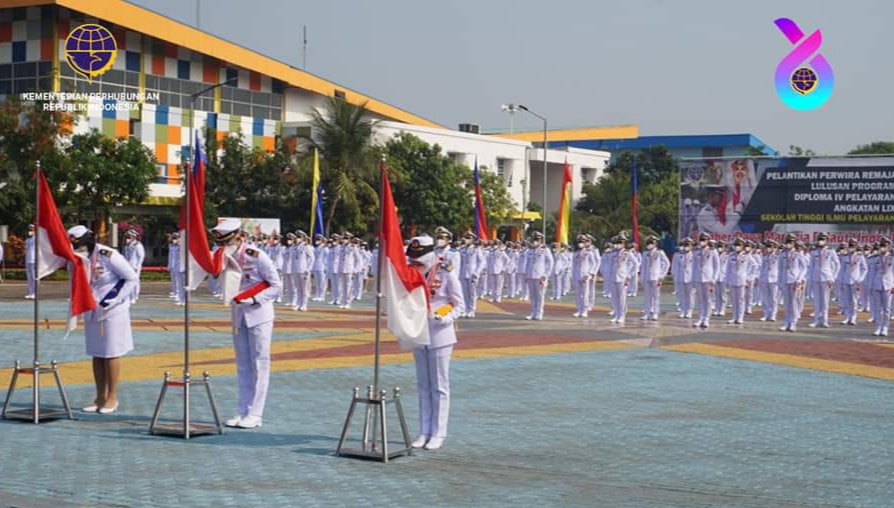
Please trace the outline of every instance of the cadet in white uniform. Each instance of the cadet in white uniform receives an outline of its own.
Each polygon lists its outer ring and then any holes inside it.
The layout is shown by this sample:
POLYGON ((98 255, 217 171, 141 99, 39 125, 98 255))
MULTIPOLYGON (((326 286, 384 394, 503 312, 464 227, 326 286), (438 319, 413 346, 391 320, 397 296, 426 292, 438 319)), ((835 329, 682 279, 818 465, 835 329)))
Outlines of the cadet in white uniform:
POLYGON ((712 305, 711 299, 717 274, 719 270, 719 254, 708 246, 709 235, 702 232, 699 236, 699 244, 693 255, 693 283, 695 284, 699 310, 699 321, 692 326, 708 329, 712 305))
POLYGON ((473 233, 469 232, 463 236, 463 245, 460 249, 459 254, 461 259, 460 263, 459 276, 462 288, 464 300, 464 307, 461 311, 461 316, 465 317, 474 318, 476 309, 478 296, 477 292, 478 288, 477 283, 480 271, 478 247, 474 243, 475 237, 473 233))
POLYGON ((413 237, 407 249, 408 263, 421 272, 426 279, 431 293, 430 303, 431 313, 429 320, 430 345, 413 348, 417 379, 417 389, 419 396, 420 433, 411 445, 415 448, 423 447, 428 450, 438 450, 446 440, 450 400, 449 370, 453 346, 457 341, 454 323, 466 306, 457 272, 446 262, 438 263, 434 252, 434 241, 429 235, 413 237))
POLYGON ((693 263, 694 255, 692 251, 693 241, 689 238, 684 238, 681 242, 681 251, 676 254, 675 258, 679 257, 679 272, 680 288, 677 295, 680 306, 679 318, 690 319, 692 316, 692 296, 694 288, 693 277, 693 263))
POLYGON ((642 256, 642 269, 641 267, 644 302, 644 314, 641 319, 657 321, 660 313, 660 299, 661 283, 666 276, 670 268, 670 263, 664 251, 657 248, 658 238, 654 236, 650 236, 645 239, 646 249, 642 256))
POLYGON ((342 236, 342 246, 340 250, 339 273, 339 308, 346 309, 350 308, 353 297, 351 290, 351 283, 359 258, 356 247, 351 243, 354 237, 351 233, 345 232, 342 236))
POLYGON ((133 342, 130 313, 131 299, 138 275, 121 254, 112 248, 96 243, 92 232, 83 226, 74 226, 67 231, 74 250, 88 259, 91 291, 97 304, 96 309, 83 315, 87 355, 91 356, 96 390, 96 396, 93 403, 83 408, 84 412, 114 413, 118 408, 117 384, 120 378, 121 357, 133 350, 133 342))
POLYGON ((744 241, 740 238, 736 238, 733 242, 734 250, 727 256, 727 263, 725 284, 729 289, 730 293, 729 297, 732 305, 732 314, 731 318, 728 322, 731 324, 743 324, 746 305, 746 297, 745 286, 750 283, 749 276, 753 269, 754 260, 748 253, 744 252, 744 241))
POLYGON ((510 261, 508 254, 506 252, 506 246, 499 240, 494 240, 495 245, 491 255, 491 262, 489 267, 489 271, 491 280, 489 286, 491 290, 491 302, 500 303, 502 299, 504 287, 504 282, 507 266, 510 261))
POLYGON ((811 253, 808 277, 809 283, 813 286, 814 306, 814 321, 807 326, 829 328, 829 306, 830 292, 837 278, 840 266, 837 254, 825 245, 828 237, 825 233, 820 233, 817 237, 817 248, 811 253))
POLYGON ((864 281, 868 272, 867 262, 855 239, 851 239, 848 243, 846 251, 841 258, 841 264, 839 280, 841 281, 841 288, 839 296, 839 303, 844 318, 841 324, 850 325, 856 325, 857 315, 857 304, 858 288, 864 281))
POLYGON ((577 240, 578 249, 574 254, 572 261, 572 279, 575 285, 575 296, 576 310, 572 317, 587 318, 590 305, 593 299, 591 292, 593 287, 591 283, 594 271, 598 270, 598 267, 595 254, 592 248, 590 239, 587 235, 579 234, 577 240))
POLYGON ((124 257, 133 268, 137 275, 137 279, 132 296, 132 304, 138 301, 141 289, 140 278, 142 268, 145 258, 145 248, 139 240, 137 231, 133 229, 129 229, 124 235, 125 239, 124 257))
POLYGON ((775 322, 777 317, 779 302, 779 243, 771 239, 765 242, 766 246, 766 251, 761 260, 760 277, 762 296, 762 301, 763 315, 760 321, 766 321, 775 322))
POLYGON ((282 246, 282 280, 284 285, 281 298, 276 301, 284 300, 285 306, 292 306, 292 298, 295 291, 292 275, 293 271, 293 260, 297 238, 293 232, 287 232, 284 238, 284 242, 282 246))
POLYGON ((331 298, 330 304, 337 305, 339 298, 339 290, 338 286, 342 248, 341 241, 341 236, 337 234, 332 234, 329 239, 327 272, 329 281, 329 287, 331 298))
POLYGON ((628 288, 632 281, 634 273, 639 270, 639 265, 634 254, 627 247, 627 237, 622 234, 613 238, 614 251, 612 273, 612 284, 610 290, 610 294, 612 301, 612 317, 609 322, 620 324, 624 324, 626 319, 627 307, 628 288))
POLYGON ((29 224, 27 236, 25 243, 25 268, 27 283, 27 292, 24 299, 34 299, 36 291, 35 272, 36 255, 35 244, 35 228, 34 224, 29 224))
POLYGON ((721 241, 716 242, 713 240, 709 240, 709 246, 717 247, 720 264, 720 269, 715 280, 715 284, 712 316, 723 317, 727 303, 726 293, 727 287, 726 281, 727 277, 728 259, 730 254, 729 249, 727 244, 721 241))
POLYGON ((549 249, 543 245, 544 238, 541 232, 535 232, 532 236, 532 245, 526 267, 526 277, 531 299, 531 314, 524 319, 529 320, 543 320, 543 315, 548 276, 551 273, 554 261, 549 249))
POLYGON ((291 301, 292 310, 299 311, 306 311, 308 301, 310 296, 311 280, 311 272, 315 259, 314 249, 308 243, 309 237, 302 229, 295 232, 296 240, 296 244, 293 251, 292 262, 292 274, 293 288, 294 292, 291 301))
POLYGON ((779 277, 783 296, 784 316, 784 323, 779 329, 783 331, 796 331, 797 322, 800 316, 800 310, 798 306, 799 293, 803 293, 803 282, 807 272, 807 263, 797 248, 796 235, 789 233, 785 238, 785 250, 779 257, 779 277))
POLYGON ((282 282, 274 264, 268 255, 258 249, 246 245, 239 234, 241 224, 238 219, 223 221, 212 230, 215 242, 237 261, 242 273, 239 293, 230 304, 239 391, 237 415, 225 422, 228 427, 247 428, 260 428, 268 390, 270 370, 270 349, 274 320, 274 302, 282 290, 282 282))
POLYGON ((177 305, 183 305, 185 301, 184 286, 184 271, 181 265, 181 248, 179 235, 178 231, 171 234, 171 243, 169 247, 169 270, 173 282, 174 290, 174 294, 172 297, 177 303, 177 305))
POLYGON ((313 273, 314 292, 313 301, 321 302, 325 301, 325 297, 327 284, 327 266, 329 262, 329 249, 327 245, 326 238, 321 234, 314 235, 314 260, 312 273, 313 273))
POLYGON ((876 328, 873 334, 875 336, 887 336, 891 317, 892 292, 894 294, 894 255, 890 250, 891 241, 887 238, 880 238, 879 243, 878 259, 873 290, 873 308, 877 309, 875 319, 876 328))

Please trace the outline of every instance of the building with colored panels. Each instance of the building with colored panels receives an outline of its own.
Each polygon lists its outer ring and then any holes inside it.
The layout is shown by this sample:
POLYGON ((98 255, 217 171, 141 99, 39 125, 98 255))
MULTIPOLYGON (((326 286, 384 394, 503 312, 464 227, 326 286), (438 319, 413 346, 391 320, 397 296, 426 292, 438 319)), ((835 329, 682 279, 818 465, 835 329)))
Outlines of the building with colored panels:
POLYGON ((158 179, 151 187, 151 204, 174 204, 180 195, 181 147, 190 145, 190 121, 198 129, 211 126, 219 139, 238 133, 248 145, 272 152, 284 123, 292 125, 309 122, 312 109, 323 105, 328 97, 339 96, 354 104, 365 104, 373 118, 436 127, 432 122, 165 17, 154 12, 119 0, 8 0, 0 10, 0 96, 17 95, 24 92, 131 93, 134 105, 115 105, 116 100, 90 96, 86 115, 77 121, 76 133, 95 127, 109 137, 135 136, 154 152, 158 168, 158 179), (70 33, 85 24, 98 24, 113 34, 117 49, 111 69, 91 80, 76 72, 66 60, 66 41, 70 33), (231 81, 196 100, 193 119, 189 96, 214 84, 231 81))

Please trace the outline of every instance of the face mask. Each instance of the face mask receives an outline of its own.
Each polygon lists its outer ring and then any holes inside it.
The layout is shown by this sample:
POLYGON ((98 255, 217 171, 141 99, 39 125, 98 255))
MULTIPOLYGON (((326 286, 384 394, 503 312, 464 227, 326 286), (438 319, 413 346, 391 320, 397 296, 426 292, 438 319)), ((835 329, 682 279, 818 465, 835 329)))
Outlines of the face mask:
POLYGON ((826 241, 825 240, 822 240, 818 241, 818 246, 820 247, 824 247, 826 245, 826 241))
POLYGON ((533 242, 533 246, 536 247, 540 247, 542 243, 540 240, 536 240, 533 242))
POLYGON ((794 244, 792 243, 786 243, 785 246, 786 249, 790 250, 794 248, 794 244))
POLYGON ((471 245, 472 243, 472 239, 464 239, 464 244, 467 245, 471 245))
POLYGON ((34 236, 34 231, 30 231, 29 229, 28 234, 29 237, 34 236))
POLYGON ((614 249, 617 250, 621 250, 623 248, 623 244, 622 243, 618 243, 614 245, 614 249))
POLYGON ((656 249, 656 245, 651 243, 646 245, 647 250, 651 251, 656 249))
POLYGON ((442 239, 438 238, 436 243, 437 245, 437 247, 444 247, 448 245, 448 241, 444 239, 442 239))
POLYGON ((743 248, 742 247, 741 245, 738 245, 734 247, 736 252, 741 252, 743 248))
POLYGON ((751 252, 752 248, 753 247, 748 246, 750 247, 745 247, 745 251, 747 252, 751 252))
POLYGON ((175 245, 179 244, 179 240, 175 239, 176 240, 172 240, 172 244, 175 245))
POLYGON ((683 249, 684 252, 690 252, 691 248, 690 246, 684 246, 683 249))
POLYGON ((848 251, 852 253, 856 252, 856 248, 854 247, 850 247, 849 246, 848 251))
POLYGON ((585 245, 583 244, 585 243, 578 243, 577 245, 579 249, 583 249, 585 245))
POLYGON ((700 247, 706 247, 707 245, 707 241, 700 241, 699 244, 700 247))

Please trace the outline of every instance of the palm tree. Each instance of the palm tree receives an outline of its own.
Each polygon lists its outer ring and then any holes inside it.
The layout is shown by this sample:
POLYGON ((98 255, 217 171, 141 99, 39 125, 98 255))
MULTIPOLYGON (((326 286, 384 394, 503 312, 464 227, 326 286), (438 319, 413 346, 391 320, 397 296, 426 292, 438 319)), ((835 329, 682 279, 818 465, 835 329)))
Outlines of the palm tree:
POLYGON ((356 106, 336 97, 331 97, 324 111, 314 110, 312 114, 312 122, 313 132, 311 141, 320 151, 321 159, 326 162, 328 187, 326 231, 331 233, 331 224, 339 206, 344 205, 354 208, 358 207, 360 196, 369 197, 375 200, 377 195, 375 187, 372 183, 376 178, 369 148, 375 123, 370 119, 364 105, 356 106))

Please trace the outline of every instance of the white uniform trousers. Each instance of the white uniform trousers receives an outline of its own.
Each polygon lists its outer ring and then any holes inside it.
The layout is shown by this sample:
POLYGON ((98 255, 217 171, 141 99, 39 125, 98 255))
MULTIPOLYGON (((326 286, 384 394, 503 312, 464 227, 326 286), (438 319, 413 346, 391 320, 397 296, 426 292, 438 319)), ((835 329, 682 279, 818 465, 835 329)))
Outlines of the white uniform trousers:
POLYGON ((713 308, 714 313, 718 315, 724 315, 727 302, 727 297, 726 293, 727 285, 723 283, 719 282, 715 284, 713 308))
POLYGON ((184 303, 185 299, 184 288, 184 272, 176 271, 172 272, 171 271, 172 285, 179 304, 180 303, 184 303))
POLYGON ((420 435, 431 437, 446 438, 450 404, 449 371, 453 345, 436 348, 422 347, 413 349, 417 378, 417 388, 419 399, 420 435))
POLYGON ((684 316, 691 316, 692 312, 692 303, 693 283, 680 282, 677 295, 680 306, 680 313, 684 316))
POLYGON ((361 273, 359 272, 354 274, 354 299, 359 301, 362 297, 364 288, 364 284, 366 279, 366 273, 361 273))
POLYGON ((580 316, 589 312, 589 306, 591 299, 590 289, 591 287, 589 281, 584 279, 578 279, 576 282, 575 295, 576 311, 580 316))
POLYGON ((209 277, 207 285, 209 292, 213 295, 220 294, 220 282, 218 278, 213 277, 209 277))
POLYGON ((562 284, 559 282, 562 274, 555 274, 555 273, 550 276, 550 280, 553 290, 552 295, 552 299, 557 300, 561 297, 561 290, 562 284))
POLYGON ((613 318, 619 320, 626 320, 627 306, 628 286, 623 282, 612 282, 611 287, 612 313, 613 318))
POLYGON ((517 291, 516 285, 517 277, 517 273, 507 273, 505 279, 506 277, 507 291, 507 298, 515 298, 517 291))
POLYGON ((630 281, 630 285, 628 286, 627 291, 628 296, 635 297, 637 296, 638 287, 639 283, 639 275, 636 271, 632 276, 630 281))
POLYGON ((814 323, 819 324, 828 324, 829 318, 829 304, 831 289, 828 282, 818 281, 811 281, 811 286, 813 286, 814 308, 814 323))
POLYGON ((301 281, 300 274, 296 272, 292 272, 289 276, 291 283, 292 291, 286 301, 287 305, 293 307, 297 306, 301 295, 301 281))
POLYGON ((319 301, 323 301, 325 297, 327 281, 326 272, 321 270, 314 270, 313 273, 313 281, 315 286, 314 291, 314 298, 319 301))
POLYGON ((891 318, 891 312, 892 296, 891 291, 880 289, 872 290, 872 304, 873 309, 877 309, 874 314, 875 318, 876 332, 881 332, 887 334, 891 318))
POLYGON ((531 300, 531 316, 535 319, 542 319, 544 311, 544 302, 546 291, 546 285, 542 284, 540 279, 529 279, 527 285, 531 300))
POLYGON ((34 295, 36 291, 35 276, 35 263, 25 263, 26 276, 27 280, 28 295, 34 295))
POLYGON ((732 308, 732 314, 731 319, 737 321, 743 321, 747 305, 746 298, 746 288, 742 286, 729 286, 729 297, 732 308))
POLYGON ((696 296, 698 304, 699 316, 699 322, 707 324, 709 323, 712 306, 711 298, 712 296, 712 287, 713 283, 701 282, 695 283, 696 289, 696 296))
POLYGON ((796 289, 797 285, 796 283, 787 283, 782 286, 784 313, 784 327, 791 327, 796 326, 799 317, 798 306, 799 291, 796 289))
POLYGON ((588 298, 586 306, 588 310, 592 310, 595 304, 595 297, 597 285, 596 284, 596 278, 598 278, 594 275, 590 277, 589 286, 588 298))
POLYGON ((292 297, 294 293, 294 288, 292 276, 292 273, 282 273, 283 287, 282 295, 282 299, 287 306, 291 305, 292 297))
POLYGON ((328 276, 329 284, 329 288, 331 296, 331 303, 339 303, 339 274, 335 273, 329 273, 328 276))
POLYGON ((485 271, 479 278, 477 282, 477 294, 479 298, 483 298, 483 297, 487 296, 487 285, 486 283, 489 276, 485 271))
POLYGON ((780 291, 778 283, 767 282, 761 286, 763 297, 763 316, 766 320, 775 321, 777 317, 779 301, 779 291, 780 291))
POLYGON ((856 285, 852 284, 839 284, 837 288, 839 305, 840 310, 844 320, 848 322, 852 320, 856 324, 857 298, 856 285))
POLYGON ((461 283, 465 306, 464 312, 467 316, 475 313, 477 306, 477 299, 478 295, 477 290, 477 284, 470 278, 462 278, 461 283))
POLYGON ((273 327, 273 321, 268 322, 251 327, 247 327, 244 318, 234 333, 233 340, 236 359, 239 390, 238 407, 238 413, 242 416, 253 416, 262 417, 266 400, 270 375, 270 349, 273 327))
POLYGON ((870 312, 871 308, 871 290, 865 289, 865 282, 860 284, 860 292, 858 300, 859 304, 859 309, 866 310, 864 311, 870 312))
POLYGON ((349 305, 353 298, 351 291, 352 274, 348 273, 340 273, 338 276, 338 303, 341 305, 349 305))
MULTIPOLYGON (((562 274, 564 283, 563 287, 562 296, 567 295, 570 291, 572 283, 571 270, 567 270, 562 274)), ((595 278, 593 284, 595 287, 595 278)))
POLYGON ((657 320, 660 312, 660 290, 659 281, 652 281, 644 280, 643 283, 644 309, 644 315, 657 320))
POLYGON ((524 274, 522 274, 521 279, 522 280, 521 287, 521 298, 528 301, 532 296, 531 291, 531 287, 526 278, 524 274))
POLYGON ((169 271, 170 282, 171 286, 170 291, 171 295, 177 295, 178 291, 176 281, 176 276, 174 271, 169 271))
POLYGON ((502 301, 502 297, 504 281, 504 273, 498 273, 490 275, 491 280, 489 285, 491 293, 491 300, 499 303, 502 301))
POLYGON ((310 298, 311 282, 311 276, 310 272, 300 272, 302 273, 293 274, 296 278, 295 284, 296 292, 296 296, 295 300, 298 307, 306 307, 310 298))
POLYGON ((140 296, 141 284, 140 278, 141 272, 137 270, 137 279, 135 280, 135 284, 132 292, 131 299, 133 301, 137 300, 140 296))

